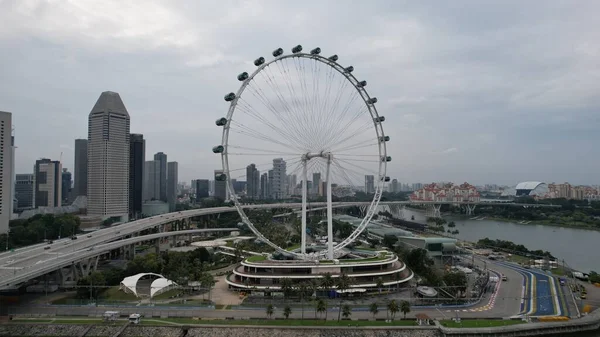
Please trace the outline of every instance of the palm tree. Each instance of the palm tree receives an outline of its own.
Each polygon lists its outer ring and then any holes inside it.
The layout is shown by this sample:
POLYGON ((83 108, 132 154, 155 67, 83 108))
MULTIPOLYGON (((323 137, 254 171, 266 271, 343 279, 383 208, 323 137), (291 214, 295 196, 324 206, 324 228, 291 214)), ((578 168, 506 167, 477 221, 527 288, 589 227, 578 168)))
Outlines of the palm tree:
POLYGON ((400 310, 404 315, 404 319, 406 319, 406 314, 410 312, 411 311, 410 304, 408 301, 403 300, 400 304, 400 310))
POLYGON ((288 319, 289 315, 292 313, 291 307, 288 305, 286 305, 283 312, 283 317, 284 315, 285 319, 288 319))
POLYGON ((343 313, 342 314, 345 319, 348 319, 349 317, 352 313, 350 306, 346 304, 347 305, 344 305, 342 309, 343 313))
POLYGON ((389 313, 391 313, 391 319, 392 321, 395 317, 395 315, 399 310, 399 308, 397 302, 394 300, 392 300, 388 303, 387 308, 389 313))
POLYGON ((274 308, 272 304, 268 304, 270 305, 267 305, 266 310, 266 314, 268 318, 272 318, 270 317, 272 316, 274 312, 274 308))
POLYGON ((208 289, 209 302, 211 299, 211 294, 212 286, 214 286, 215 282, 213 276, 208 272, 206 272, 201 275, 200 281, 202 286, 203 287, 208 289))
POLYGON ((321 287, 322 288, 329 293, 329 292, 334 285, 334 281, 331 274, 329 273, 325 273, 321 279, 320 285, 321 287))
MULTIPOLYGON (((327 306, 325 302, 323 300, 319 299, 316 306, 316 312, 318 312, 319 314, 323 314, 321 313, 325 312, 325 320, 327 320, 327 306)), ((315 317, 316 315, 316 313, 315 312, 315 317)))
POLYGON ((304 319, 304 296, 305 296, 309 286, 308 285, 306 282, 300 282, 298 285, 298 289, 297 287, 300 296, 301 304, 302 315, 302 319, 304 319))
POLYGON ((382 278, 380 276, 376 281, 376 286, 379 290, 379 293, 381 293, 383 286, 384 288, 384 283, 382 278))
POLYGON ((281 279, 281 281, 280 286, 284 296, 284 302, 286 301, 287 297, 291 294, 292 288, 292 283, 291 279, 286 277, 286 278, 281 279))
POLYGON ((375 317, 378 313, 379 312, 377 303, 375 302, 370 305, 369 310, 373 315, 374 320, 375 318, 375 317))
POLYGON ((349 289, 351 284, 350 285, 351 281, 350 278, 344 273, 342 273, 336 280, 336 287, 338 291, 338 294, 340 298, 340 301, 338 313, 338 322, 340 319, 341 312, 342 310, 343 292, 349 289))

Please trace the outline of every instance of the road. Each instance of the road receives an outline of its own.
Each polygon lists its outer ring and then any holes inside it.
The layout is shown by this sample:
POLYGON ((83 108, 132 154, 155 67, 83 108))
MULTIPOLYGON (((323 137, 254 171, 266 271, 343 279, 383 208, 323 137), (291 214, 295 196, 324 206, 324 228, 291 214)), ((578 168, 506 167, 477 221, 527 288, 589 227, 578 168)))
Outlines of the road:
POLYGON ((519 273, 525 278, 524 287, 524 299, 521 313, 531 316, 568 315, 564 296, 562 296, 563 292, 557 280, 553 277, 539 270, 523 268, 513 263, 501 262, 497 262, 493 265, 509 268, 519 273))

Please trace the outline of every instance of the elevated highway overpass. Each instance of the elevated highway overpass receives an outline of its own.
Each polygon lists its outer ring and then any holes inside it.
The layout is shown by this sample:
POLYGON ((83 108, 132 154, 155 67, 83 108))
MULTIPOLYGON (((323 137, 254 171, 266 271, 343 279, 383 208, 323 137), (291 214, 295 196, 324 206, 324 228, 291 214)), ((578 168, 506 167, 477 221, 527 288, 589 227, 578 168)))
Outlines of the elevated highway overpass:
MULTIPOLYGON (((112 242, 89 246, 89 243, 94 237, 82 239, 72 240, 70 238, 58 240, 50 245, 43 245, 51 249, 43 249, 37 254, 25 254, 14 256, 10 261, 5 258, 0 262, 0 290, 6 289, 56 270, 62 268, 70 266, 81 261, 89 260, 110 252, 112 250, 144 241, 153 240, 165 237, 186 235, 210 232, 229 232, 238 230, 238 228, 212 228, 208 229, 197 229, 167 232, 158 233, 132 237, 112 242)), ((93 261, 90 263, 97 263, 97 261, 93 261)))

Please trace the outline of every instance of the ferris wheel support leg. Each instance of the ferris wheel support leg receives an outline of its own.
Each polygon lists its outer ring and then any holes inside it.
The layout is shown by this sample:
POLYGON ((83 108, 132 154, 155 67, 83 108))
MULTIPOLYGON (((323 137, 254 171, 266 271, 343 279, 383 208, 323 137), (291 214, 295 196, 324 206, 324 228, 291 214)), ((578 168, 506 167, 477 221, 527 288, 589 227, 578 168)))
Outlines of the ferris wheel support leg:
POLYGON ((306 241, 307 219, 307 161, 303 159, 302 166, 303 171, 302 184, 302 203, 301 224, 301 253, 306 255, 306 241))
POLYGON ((327 214, 328 246, 328 259, 331 260, 334 258, 333 239, 333 227, 332 218, 333 214, 332 209, 332 194, 330 169, 331 163, 331 155, 329 155, 327 162, 327 170, 326 174, 327 184, 327 214))

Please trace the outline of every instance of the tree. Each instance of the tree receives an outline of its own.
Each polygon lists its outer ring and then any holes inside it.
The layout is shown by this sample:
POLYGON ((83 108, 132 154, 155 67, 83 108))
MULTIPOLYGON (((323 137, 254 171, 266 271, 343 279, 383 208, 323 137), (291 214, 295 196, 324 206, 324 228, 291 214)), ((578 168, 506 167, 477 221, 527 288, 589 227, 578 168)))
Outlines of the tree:
POLYGON ((292 286, 292 282, 290 278, 287 277, 282 279, 280 284, 281 290, 284 296, 284 302, 285 302, 287 298, 291 293, 293 289, 292 286))
POLYGON ((447 287, 451 287, 450 293, 454 293, 454 296, 458 296, 460 292, 466 291, 468 279, 465 273, 460 271, 454 271, 446 273, 443 277, 443 280, 447 287))
POLYGON ((384 282, 382 278, 380 276, 378 279, 377 277, 376 284, 377 289, 378 288, 380 294, 382 291, 383 286, 384 288, 384 282))
POLYGON ((385 235, 382 241, 383 245, 389 248, 389 249, 393 249, 395 244, 398 242, 398 237, 395 235, 385 235))
POLYGON ((374 320, 375 318, 379 311, 378 306, 376 302, 374 302, 369 306, 369 310, 373 315, 374 320))
POLYGON ((448 223, 448 227, 451 228, 457 227, 456 226, 454 221, 452 221, 448 223))
POLYGON ((77 285, 77 297, 83 299, 94 299, 98 298, 99 293, 105 290, 106 282, 103 273, 99 272, 93 272, 93 273, 85 277, 78 280, 77 285))
POLYGON ((404 319, 406 319, 406 314, 410 312, 411 310, 410 304, 408 301, 403 300, 400 304, 400 310, 404 315, 404 319))
POLYGON ((266 314, 268 318, 272 318, 270 317, 272 316, 274 312, 274 308, 272 304, 268 304, 266 308, 266 314))
POLYGON ((399 310, 399 308, 397 303, 395 300, 391 300, 388 304, 387 306, 388 312, 389 313, 391 314, 391 320, 394 320, 395 316, 395 315, 399 310))
POLYGON ((202 287, 207 289, 208 291, 209 300, 211 300, 211 295, 212 287, 213 287, 215 283, 213 275, 208 272, 204 272, 206 273, 203 273, 200 279, 200 282, 202 287))
POLYGON ((306 282, 300 282, 298 285, 298 289, 297 287, 300 296, 301 304, 301 309, 302 311, 301 318, 304 319, 304 296, 305 296, 309 286, 306 282))
POLYGON ((346 305, 343 306, 342 310, 342 314, 344 318, 344 319, 348 319, 349 317, 352 313, 350 306, 346 304, 346 305))
POLYGON ((345 291, 349 289, 351 285, 351 281, 347 274, 343 273, 341 273, 339 277, 337 279, 335 283, 336 283, 336 287, 338 291, 338 294, 340 298, 340 303, 338 313, 338 321, 340 320, 340 316, 342 309, 342 302, 344 294, 344 290, 345 291))
POLYGON ((285 319, 289 319, 288 318, 292 312, 291 307, 288 305, 286 305, 283 312, 283 317, 284 315, 285 319))
POLYGON ((321 299, 319 299, 316 305, 316 311, 320 316, 324 311, 325 313, 325 320, 327 320, 327 304, 321 299))
POLYGON ((329 292, 332 288, 334 285, 334 281, 332 277, 331 273, 325 273, 322 277, 320 281, 321 281, 320 284, 321 288, 329 293, 329 292))

